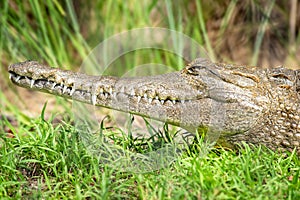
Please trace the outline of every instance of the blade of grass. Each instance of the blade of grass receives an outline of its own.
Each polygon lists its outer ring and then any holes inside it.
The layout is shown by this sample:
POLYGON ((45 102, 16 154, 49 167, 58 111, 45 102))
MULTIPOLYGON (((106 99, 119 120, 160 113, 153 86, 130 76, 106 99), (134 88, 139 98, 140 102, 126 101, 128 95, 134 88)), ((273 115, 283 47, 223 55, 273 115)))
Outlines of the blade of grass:
POLYGON ((213 48, 212 47, 209 39, 208 34, 206 30, 204 16, 203 17, 203 12, 201 4, 201 1, 196 1, 197 9, 198 21, 200 25, 200 27, 202 34, 203 39, 205 43, 206 48, 208 52, 209 56, 212 61, 216 61, 216 59, 213 48))
POLYGON ((255 42, 254 47, 254 51, 253 56, 251 60, 251 65, 253 66, 257 65, 258 57, 259 57, 260 49, 264 36, 267 26, 269 22, 270 15, 272 11, 275 1, 276 0, 272 0, 266 11, 266 13, 257 33, 255 42))

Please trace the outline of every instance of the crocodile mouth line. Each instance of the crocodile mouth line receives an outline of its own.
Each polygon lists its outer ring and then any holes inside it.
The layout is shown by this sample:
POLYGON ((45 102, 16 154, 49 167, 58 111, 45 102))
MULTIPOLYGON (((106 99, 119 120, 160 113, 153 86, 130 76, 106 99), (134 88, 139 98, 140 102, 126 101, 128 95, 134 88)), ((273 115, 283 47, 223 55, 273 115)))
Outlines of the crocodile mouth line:
POLYGON ((118 92, 111 86, 107 87, 97 86, 101 88, 93 89, 93 84, 91 84, 90 88, 87 90, 76 88, 76 83, 66 85, 63 83, 58 83, 54 81, 45 78, 37 79, 36 80, 31 77, 18 74, 12 71, 9 71, 9 79, 14 83, 22 87, 29 88, 36 90, 43 91, 54 94, 66 97, 72 99, 74 95, 79 96, 85 97, 84 99, 88 98, 90 99, 89 103, 93 105, 98 105, 97 101, 102 101, 116 99, 118 95, 124 95, 131 99, 133 99, 138 103, 142 102, 151 104, 156 103, 163 105, 170 105, 185 104, 194 101, 198 100, 200 98, 175 98, 171 97, 161 98, 158 93, 153 97, 145 93, 141 95, 134 91, 134 89, 129 93, 124 92, 122 87, 118 92))

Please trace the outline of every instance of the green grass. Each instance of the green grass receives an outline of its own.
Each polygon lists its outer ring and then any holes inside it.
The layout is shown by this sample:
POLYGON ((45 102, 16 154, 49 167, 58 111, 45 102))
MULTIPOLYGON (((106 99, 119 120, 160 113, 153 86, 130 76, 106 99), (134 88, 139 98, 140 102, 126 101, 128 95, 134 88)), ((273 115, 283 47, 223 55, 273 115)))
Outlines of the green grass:
MULTIPOLYGON (((131 170, 127 171, 113 165, 118 157, 118 148, 111 162, 105 162, 96 154, 91 154, 83 142, 81 136, 75 128, 71 108, 63 99, 57 97, 57 103, 62 105, 61 113, 53 113, 45 107, 39 116, 31 117, 27 115, 30 106, 25 110, 20 110, 13 100, 24 101, 21 94, 8 82, 6 69, 9 64, 30 59, 38 60, 61 68, 77 70, 90 51, 98 44, 113 35, 133 28, 154 27, 162 27, 183 32, 204 46, 211 59, 235 61, 236 56, 231 56, 239 53, 239 42, 245 50, 249 50, 252 54, 242 55, 243 64, 253 64, 262 63, 263 58, 270 58, 264 52, 269 52, 271 56, 270 63, 277 59, 284 61, 290 58, 299 64, 296 53, 278 56, 275 49, 284 49, 289 54, 289 39, 286 35, 289 29, 289 7, 284 3, 269 1, 269 6, 264 6, 255 1, 209 1, 194 2, 185 0, 176 2, 170 1, 132 1, 125 3, 121 1, 68 1, 62 3, 58 1, 40 1, 30 0, 25 3, 19 0, 11 1, 0 1, 0 73, 0 194, 0 198, 25 199, 82 199, 87 198, 110 199, 300 199, 300 159, 293 153, 286 155, 278 154, 262 147, 250 147, 245 145, 239 152, 221 149, 215 149, 206 154, 201 154, 202 141, 182 154, 173 162, 157 170, 138 172, 131 170), (57 124, 57 116, 63 112, 63 119, 57 124), (45 118, 45 113, 51 113, 50 118, 45 118), (277 15, 286 17, 272 19, 277 15), (215 27, 219 22, 219 28, 216 32, 215 27), (228 38, 236 39, 236 44, 228 38), (247 38, 246 42, 238 39, 247 38)), ((106 128, 105 119, 98 132, 107 134, 121 148, 133 153, 145 154, 165 143, 172 143, 171 136, 174 132, 166 129, 159 133, 148 125, 148 131, 156 133, 155 137, 148 139, 137 139, 132 136, 130 127, 123 129, 119 127, 106 128)), ((183 67, 184 61, 176 55, 159 50, 142 49, 122 56, 111 64, 106 73, 121 75, 136 66, 148 63, 158 63, 170 66, 177 70, 183 67)), ((295 46, 300 45, 300 35, 297 31, 295 46)), ((181 40, 173 45, 183 45, 181 40)))
MULTIPOLYGON (((222 149, 215 150, 204 156, 200 156, 196 151, 182 154, 176 161, 161 169, 142 173, 128 172, 122 172, 118 169, 103 163, 88 153, 74 127, 63 123, 53 127, 51 120, 45 121, 42 116, 31 120, 31 124, 13 127, 5 119, 1 125, 10 127, 15 137, 9 139, 6 134, 1 134, 0 163, 1 169, 0 196, 8 196, 16 198, 41 198, 45 197, 58 198, 115 198, 164 199, 204 198, 209 199, 264 199, 269 196, 278 199, 296 199, 300 197, 299 161, 295 153, 285 156, 279 155, 265 149, 259 148, 251 149, 246 145, 238 154, 233 151, 226 151, 222 149)), ((124 137, 124 142, 135 143, 132 139, 124 137)))
MULTIPOLYGON (((104 163, 88 152, 78 133, 67 121, 53 127, 52 119, 44 120, 43 112, 39 118, 31 119, 29 124, 20 123, 18 127, 14 127, 5 119, 0 123, 1 127, 9 127, 14 137, 10 137, 1 130, 0 167, 1 178, 0 185, 0 196, 9 196, 15 198, 85 198, 89 197, 102 199, 107 198, 178 199, 188 198, 223 199, 263 199, 270 196, 280 199, 296 199, 300 197, 299 160, 294 153, 287 156, 280 155, 263 148, 250 149, 247 145, 238 153, 221 149, 217 149, 204 156, 200 156, 197 149, 181 155, 176 161, 161 169, 142 173, 136 173, 132 171, 124 172, 110 164, 104 163)), ((121 141, 125 144, 130 144, 125 147, 138 152, 142 151, 139 142, 128 136, 121 137, 115 137, 115 141, 121 141)))

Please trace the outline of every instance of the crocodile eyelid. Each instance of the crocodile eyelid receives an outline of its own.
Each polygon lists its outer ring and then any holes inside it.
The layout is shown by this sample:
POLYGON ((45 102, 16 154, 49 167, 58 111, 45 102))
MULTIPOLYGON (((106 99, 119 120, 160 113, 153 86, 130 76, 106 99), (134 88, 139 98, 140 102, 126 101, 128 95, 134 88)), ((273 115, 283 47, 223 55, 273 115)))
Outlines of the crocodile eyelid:
POLYGON ((237 75, 252 79, 254 81, 257 83, 261 82, 260 81, 260 79, 256 76, 252 74, 249 74, 235 71, 231 73, 234 75, 237 75))

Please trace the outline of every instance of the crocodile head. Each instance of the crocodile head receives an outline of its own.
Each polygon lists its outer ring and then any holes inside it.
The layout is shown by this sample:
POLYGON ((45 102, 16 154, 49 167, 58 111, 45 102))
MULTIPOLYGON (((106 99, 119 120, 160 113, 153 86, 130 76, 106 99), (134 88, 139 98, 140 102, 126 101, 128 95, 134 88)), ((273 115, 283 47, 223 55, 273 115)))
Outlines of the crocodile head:
POLYGON ((262 92, 264 88, 260 88, 260 78, 254 69, 222 64, 213 63, 205 59, 197 59, 180 71, 161 75, 129 78, 120 78, 104 76, 91 76, 84 74, 49 67, 33 61, 29 61, 8 66, 12 81, 21 86, 44 91, 81 101, 128 112, 156 119, 184 127, 190 130, 200 127, 210 127, 226 133, 234 134, 238 132, 244 132, 251 128, 267 109, 268 99, 265 92, 262 92))

